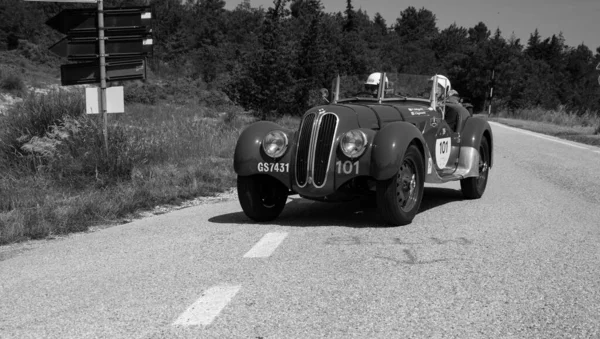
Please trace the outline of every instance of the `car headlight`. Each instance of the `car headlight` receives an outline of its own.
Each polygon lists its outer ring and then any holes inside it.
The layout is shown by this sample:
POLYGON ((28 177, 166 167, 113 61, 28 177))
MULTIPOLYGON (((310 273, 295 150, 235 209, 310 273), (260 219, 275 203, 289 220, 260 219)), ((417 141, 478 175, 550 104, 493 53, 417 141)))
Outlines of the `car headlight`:
POLYGON ((268 133, 264 138, 262 144, 263 149, 265 153, 269 156, 273 158, 279 158, 284 154, 287 149, 288 143, 288 139, 286 135, 283 131, 275 130, 268 133))
POLYGON ((355 158, 361 156, 364 152, 366 148, 367 144, 367 138, 364 132, 357 130, 351 130, 343 135, 340 143, 340 147, 344 155, 350 158, 355 158))

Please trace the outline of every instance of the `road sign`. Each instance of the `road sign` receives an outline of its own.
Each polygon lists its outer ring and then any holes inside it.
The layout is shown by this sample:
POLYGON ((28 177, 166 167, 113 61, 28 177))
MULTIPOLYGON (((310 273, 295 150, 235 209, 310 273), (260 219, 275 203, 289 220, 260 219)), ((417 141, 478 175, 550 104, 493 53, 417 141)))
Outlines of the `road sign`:
MULTIPOLYGON (((61 83, 63 86, 83 84, 100 83, 100 67, 98 62, 90 62, 88 63, 80 63, 61 65, 61 83)), ((123 60, 111 61, 106 63, 106 81, 141 80, 146 79, 146 62, 142 59, 132 59, 130 60, 123 60)))
POLYGON ((99 1, 97 0, 23 0, 26 1, 45 2, 54 2, 73 3, 96 3, 99 1))
MULTIPOLYGON (((123 86, 117 86, 115 87, 110 87, 106 88, 106 113, 124 113, 124 95, 123 86)), ((85 88, 86 98, 86 114, 99 114, 101 105, 100 101, 101 97, 101 89, 98 87, 85 88)))
POLYGON ((68 85, 92 83, 100 83, 98 106, 97 111, 102 114, 104 143, 107 156, 109 151, 108 144, 107 113, 107 81, 139 79, 146 79, 146 67, 145 56, 152 51, 152 36, 151 23, 152 15, 149 7, 109 8, 104 8, 104 0, 53 0, 47 2, 76 2, 97 3, 96 9, 83 9, 63 11, 56 16, 47 21, 48 25, 62 33, 67 34, 67 38, 60 41, 52 46, 50 50, 71 60, 95 60, 91 62, 61 65, 61 85, 68 85), (115 59, 115 57, 138 57, 131 59, 115 59))
MULTIPOLYGON (((98 18, 96 9, 68 9, 61 12, 47 21, 46 24, 52 28, 64 34, 73 34, 81 36, 82 33, 88 33, 88 36, 97 36, 98 18)), ((151 34, 152 14, 150 7, 141 6, 142 7, 108 8, 104 9, 104 27, 107 32, 113 29, 136 28, 144 30, 143 34, 151 34)))
MULTIPOLYGON (((144 6, 139 7, 107 8, 103 10, 103 33, 106 49, 105 53, 108 58, 141 56, 152 56, 153 46, 151 23, 152 25, 152 13, 150 7, 144 6)), ((98 10, 87 8, 85 9, 74 9, 64 10, 47 21, 47 25, 62 33, 67 34, 67 37, 50 47, 51 51, 70 60, 82 60, 97 59, 99 55, 98 31, 99 23, 98 10)))
MULTIPOLYGON (((105 39, 105 56, 110 58, 125 57, 133 57, 151 54, 152 48, 151 40, 145 39, 141 37, 131 36, 116 36, 114 37, 109 37, 105 39)), ((76 60, 97 59, 99 56, 98 38, 64 38, 49 48, 54 53, 60 56, 66 57, 70 60, 76 60)))

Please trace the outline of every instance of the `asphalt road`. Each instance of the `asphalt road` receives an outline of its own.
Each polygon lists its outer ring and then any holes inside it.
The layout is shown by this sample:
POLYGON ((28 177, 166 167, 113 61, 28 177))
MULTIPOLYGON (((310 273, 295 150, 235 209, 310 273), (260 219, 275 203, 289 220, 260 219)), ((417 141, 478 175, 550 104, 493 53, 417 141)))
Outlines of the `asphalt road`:
POLYGON ((272 224, 254 224, 244 216, 236 200, 198 206, 98 231, 45 242, 0 261, 0 338, 595 338, 600 336, 600 149, 533 135, 495 124, 495 163, 485 195, 479 201, 462 200, 458 183, 427 187, 422 209, 410 226, 382 228, 375 210, 367 203, 333 204, 315 203, 295 197, 290 199, 281 217, 272 224))

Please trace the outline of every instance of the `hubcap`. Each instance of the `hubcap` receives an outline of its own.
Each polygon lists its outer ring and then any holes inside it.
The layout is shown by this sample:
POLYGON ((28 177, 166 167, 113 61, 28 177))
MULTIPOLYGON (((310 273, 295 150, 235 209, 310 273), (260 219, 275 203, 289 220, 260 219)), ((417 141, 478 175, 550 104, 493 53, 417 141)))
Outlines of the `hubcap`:
POLYGON ((400 168, 397 177, 396 194, 398 203, 401 209, 405 211, 409 211, 413 208, 416 201, 417 193, 418 193, 417 184, 416 172, 412 163, 405 161, 400 168))
POLYGON ((486 150, 482 148, 481 150, 480 148, 480 153, 481 155, 479 163, 479 174, 477 182, 477 184, 479 191, 482 191, 486 183, 488 172, 489 167, 487 161, 487 155, 486 150))

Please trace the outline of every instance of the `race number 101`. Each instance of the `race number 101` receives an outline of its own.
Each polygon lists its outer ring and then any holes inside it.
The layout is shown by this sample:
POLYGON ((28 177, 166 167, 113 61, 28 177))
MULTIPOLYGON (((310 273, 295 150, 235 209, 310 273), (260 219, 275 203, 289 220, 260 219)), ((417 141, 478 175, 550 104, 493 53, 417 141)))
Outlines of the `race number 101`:
POLYGON ((359 175, 359 163, 358 161, 354 162, 352 162, 348 160, 344 161, 337 161, 336 164, 337 173, 340 174, 344 174, 348 175, 353 174, 359 175))

